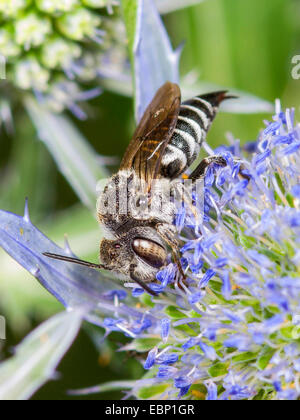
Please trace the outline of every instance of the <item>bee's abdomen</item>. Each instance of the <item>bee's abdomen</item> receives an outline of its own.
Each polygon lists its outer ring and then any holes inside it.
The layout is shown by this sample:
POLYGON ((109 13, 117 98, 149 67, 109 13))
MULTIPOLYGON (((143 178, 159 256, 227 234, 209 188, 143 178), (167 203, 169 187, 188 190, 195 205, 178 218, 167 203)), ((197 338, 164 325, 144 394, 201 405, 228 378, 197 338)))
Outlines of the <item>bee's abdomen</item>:
POLYGON ((162 166, 161 175, 170 179, 176 178, 183 174, 192 164, 196 159, 200 151, 202 144, 206 138, 209 129, 217 113, 220 103, 225 99, 227 99, 226 92, 215 92, 210 94, 199 96, 185 102, 181 106, 178 121, 170 142, 165 151, 162 161, 162 166))

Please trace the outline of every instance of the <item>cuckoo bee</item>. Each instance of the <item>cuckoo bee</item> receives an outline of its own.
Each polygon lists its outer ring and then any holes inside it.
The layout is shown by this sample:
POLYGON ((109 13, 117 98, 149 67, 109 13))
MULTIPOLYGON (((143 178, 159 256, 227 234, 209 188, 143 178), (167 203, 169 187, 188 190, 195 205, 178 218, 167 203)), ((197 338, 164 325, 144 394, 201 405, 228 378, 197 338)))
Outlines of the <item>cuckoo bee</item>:
MULTIPOLYGON (((197 158, 208 131, 218 111, 220 103, 231 97, 224 91, 211 93, 195 97, 185 102, 181 103, 181 93, 179 85, 167 82, 157 92, 144 114, 124 155, 119 171, 108 182, 98 200, 98 219, 105 232, 105 236, 100 245, 100 264, 95 264, 59 255, 46 253, 46 256, 87 266, 92 268, 110 270, 123 280, 131 279, 151 295, 156 295, 147 284, 156 279, 156 275, 167 263, 170 248, 179 268, 179 247, 174 224, 175 208, 172 201, 165 205, 163 213, 159 207, 150 210, 146 218, 141 209, 148 209, 153 181, 162 182, 166 185, 181 177, 197 158), (135 201, 139 212, 131 207, 124 212, 120 211, 121 191, 127 192, 128 202, 135 201), (116 212, 107 212, 107 204, 116 202, 116 212), (130 183, 136 187, 128 188, 130 183)), ((211 156, 202 161, 189 177, 192 181, 203 177, 210 165, 216 163, 221 166, 226 166, 226 162, 221 156, 211 156)), ((164 200, 164 192, 160 198, 164 200)))

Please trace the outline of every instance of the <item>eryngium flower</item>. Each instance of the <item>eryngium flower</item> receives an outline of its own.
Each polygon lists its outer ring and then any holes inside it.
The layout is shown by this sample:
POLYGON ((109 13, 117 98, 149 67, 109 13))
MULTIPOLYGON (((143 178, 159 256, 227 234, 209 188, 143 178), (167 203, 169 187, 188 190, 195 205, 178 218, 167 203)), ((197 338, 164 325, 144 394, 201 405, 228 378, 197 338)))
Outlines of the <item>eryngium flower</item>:
MULTIPOLYGON (((117 3, 113 0, 0 0, 0 52, 1 64, 5 59, 6 63, 7 92, 13 87, 20 91, 34 91, 40 99, 52 94, 51 101, 59 89, 62 93, 70 88, 70 83, 65 87, 61 88, 63 83, 69 80, 84 82, 93 80, 97 75, 97 59, 99 62, 99 46, 105 43, 105 23, 107 19, 107 11, 112 12, 112 5, 117 3)), ((6 84, 1 80, 1 88, 5 91, 6 84)), ((73 90, 77 89, 74 82, 73 90)))
MULTIPOLYGON (((129 317, 107 318, 104 323, 106 331, 121 331, 136 339, 126 348, 139 351, 150 350, 144 364, 147 373, 143 380, 135 382, 130 394, 140 398, 174 398, 178 397, 213 400, 274 399, 296 399, 300 397, 300 177, 300 127, 293 124, 293 111, 281 112, 278 105, 277 113, 261 134, 258 143, 241 149, 238 141, 232 143, 230 147, 220 147, 214 153, 222 155, 228 162, 228 168, 212 168, 205 178, 205 217, 200 220, 187 206, 177 218, 176 223, 184 242, 182 263, 186 269, 188 280, 180 285, 176 266, 172 264, 157 275, 158 284, 152 286, 158 293, 166 292, 158 298, 141 297, 143 304, 138 317, 131 313, 129 317), (239 175, 240 165, 232 156, 239 156, 243 161, 244 178, 239 175), (252 155, 245 151, 252 149, 252 155)), ((134 289, 133 296, 143 295, 143 290, 134 289)))

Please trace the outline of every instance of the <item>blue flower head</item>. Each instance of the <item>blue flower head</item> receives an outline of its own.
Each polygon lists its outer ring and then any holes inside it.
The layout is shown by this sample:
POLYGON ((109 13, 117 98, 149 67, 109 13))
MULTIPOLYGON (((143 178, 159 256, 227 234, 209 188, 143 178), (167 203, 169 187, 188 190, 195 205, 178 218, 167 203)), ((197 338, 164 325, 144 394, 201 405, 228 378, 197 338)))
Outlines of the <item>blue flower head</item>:
POLYGON ((246 159, 237 144, 234 148, 247 173, 247 180, 239 175, 240 167, 235 166, 232 154, 223 148, 221 152, 229 164, 228 168, 216 168, 207 174, 205 186, 205 216, 200 225, 196 215, 187 208, 181 211, 175 222, 183 243, 181 249, 188 280, 182 285, 176 273, 176 266, 170 265, 156 277, 167 293, 151 300, 151 305, 142 308, 152 319, 151 325, 142 331, 143 336, 159 334, 161 341, 149 354, 144 367, 154 373, 149 386, 163 382, 167 387, 163 394, 169 398, 195 396, 193 385, 204 385, 204 394, 207 400, 282 399, 297 399, 300 395, 300 347, 299 343, 300 331, 300 275, 299 271, 300 249, 300 195, 299 184, 300 168, 299 127, 293 124, 290 112, 284 113, 279 111, 261 134, 250 161, 246 159))
POLYGON ((237 144, 234 149, 247 172, 247 180, 241 177, 228 150, 222 152, 229 164, 228 168, 215 168, 214 172, 208 174, 209 181, 205 187, 205 218, 188 206, 180 210, 180 223, 176 223, 181 244, 182 262, 188 278, 182 282, 176 264, 170 264, 157 275, 157 281, 150 286, 159 294, 152 298, 136 287, 131 295, 115 285, 101 280, 103 291, 99 290, 99 274, 93 276, 83 268, 79 272, 59 261, 50 264, 49 260, 41 258, 40 245, 55 252, 62 253, 31 225, 27 209, 24 217, 16 220, 14 215, 2 212, 3 225, 13 226, 17 231, 10 237, 5 229, 0 237, 2 246, 11 252, 16 247, 11 237, 18 237, 20 229, 24 232, 22 238, 26 242, 28 234, 33 235, 39 245, 27 253, 26 247, 22 248, 21 263, 38 278, 40 282, 69 308, 80 305, 86 313, 86 319, 104 327, 107 335, 113 331, 121 332, 133 341, 130 347, 138 351, 146 345, 148 351, 144 361, 147 378, 136 382, 131 393, 137 398, 146 381, 149 388, 164 384, 157 398, 190 398, 198 395, 194 387, 201 386, 200 398, 226 400, 257 399, 298 399, 300 395, 300 312, 299 308, 300 294, 300 197, 300 149, 297 145, 300 137, 300 128, 292 123, 290 112, 284 113, 279 111, 261 134, 250 162, 246 159, 237 144))

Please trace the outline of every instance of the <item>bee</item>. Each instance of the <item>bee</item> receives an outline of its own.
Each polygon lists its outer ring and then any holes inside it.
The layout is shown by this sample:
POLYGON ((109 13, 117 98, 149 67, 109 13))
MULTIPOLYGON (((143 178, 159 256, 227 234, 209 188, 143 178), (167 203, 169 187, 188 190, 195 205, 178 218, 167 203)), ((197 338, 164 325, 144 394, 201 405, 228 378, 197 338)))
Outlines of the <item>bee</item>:
MULTIPOLYGON (((152 296, 157 294, 146 284, 156 279, 156 275, 168 262, 169 248, 182 273, 179 256, 179 247, 174 220, 176 210, 174 203, 166 198, 164 192, 175 181, 179 179, 198 157, 201 147, 222 102, 233 97, 228 95, 226 91, 215 92, 195 97, 185 102, 181 103, 181 91, 177 84, 167 82, 157 92, 144 114, 125 153, 118 172, 108 181, 99 198, 97 208, 98 220, 105 234, 100 246, 100 265, 68 257, 47 253, 43 254, 48 257, 82 265, 92 268, 112 271, 122 280, 131 279, 152 296), (151 196, 154 182, 165 185, 160 190, 160 200, 164 202, 163 213, 160 205, 150 209, 150 202, 155 201, 151 196), (124 211, 121 211, 121 198, 125 193, 126 203, 135 204, 124 211), (110 212, 106 209, 111 203, 115 203, 115 211, 110 212), (145 209, 149 210, 145 218, 145 209)), ((190 175, 189 179, 194 181, 204 177, 210 165, 215 164, 226 166, 226 160, 219 156, 211 156, 204 159, 190 175)))

